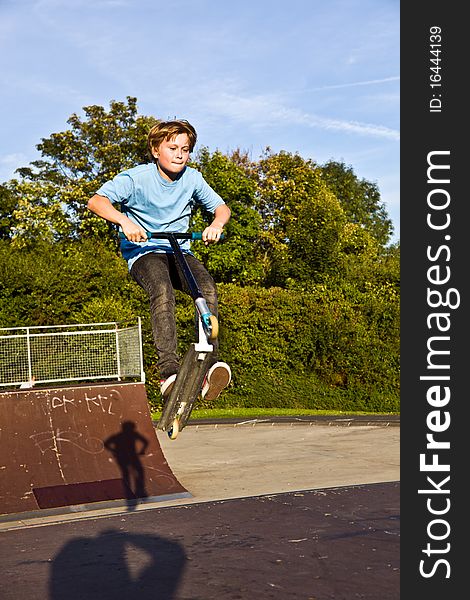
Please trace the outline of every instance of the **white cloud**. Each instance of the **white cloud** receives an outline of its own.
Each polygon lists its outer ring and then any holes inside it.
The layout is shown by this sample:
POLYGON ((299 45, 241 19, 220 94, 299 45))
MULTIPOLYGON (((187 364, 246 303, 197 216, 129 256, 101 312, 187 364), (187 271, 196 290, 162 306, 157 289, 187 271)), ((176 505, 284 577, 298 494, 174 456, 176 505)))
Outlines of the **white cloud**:
POLYGON ((217 95, 211 94, 207 95, 205 100, 211 110, 216 110, 219 114, 244 123, 249 123, 256 126, 303 125, 324 130, 336 131, 365 136, 379 137, 399 141, 399 132, 386 126, 354 121, 349 121, 308 113, 296 108, 287 107, 278 103, 277 99, 267 95, 261 95, 248 97, 222 92, 217 95))
POLYGON ((313 89, 313 91, 318 91, 336 89, 346 88, 350 87, 367 86, 381 84, 391 82, 399 81, 401 77, 397 76, 393 76, 391 77, 362 81, 332 85, 322 86, 313 89))
POLYGON ((17 176, 13 172, 20 166, 25 166, 29 163, 30 159, 24 154, 20 153, 12 153, 0 157, 0 182, 5 182, 17 176))

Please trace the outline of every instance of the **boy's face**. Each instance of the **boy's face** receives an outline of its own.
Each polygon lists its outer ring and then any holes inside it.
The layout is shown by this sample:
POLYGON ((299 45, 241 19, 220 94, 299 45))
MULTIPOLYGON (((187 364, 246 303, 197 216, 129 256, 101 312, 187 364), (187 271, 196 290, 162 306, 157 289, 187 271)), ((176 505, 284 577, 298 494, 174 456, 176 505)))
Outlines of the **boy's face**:
POLYGON ((169 140, 164 140, 157 149, 152 149, 152 154, 158 161, 159 166, 163 176, 172 180, 183 170, 190 157, 190 149, 189 140, 187 134, 183 133, 176 136, 169 140))

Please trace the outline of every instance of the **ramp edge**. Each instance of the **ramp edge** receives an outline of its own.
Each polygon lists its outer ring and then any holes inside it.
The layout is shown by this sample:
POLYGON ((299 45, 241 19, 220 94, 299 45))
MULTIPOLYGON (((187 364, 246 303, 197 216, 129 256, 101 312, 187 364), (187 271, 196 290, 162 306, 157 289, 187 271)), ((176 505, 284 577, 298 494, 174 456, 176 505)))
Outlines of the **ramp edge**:
POLYGON ((193 498, 192 493, 184 492, 142 498, 131 502, 120 500, 97 502, 87 504, 75 505, 17 513, 13 513, 0 515, 0 532, 28 527, 55 524, 65 521, 69 522, 77 519, 113 516, 117 514, 132 514, 141 510, 147 510, 160 507, 163 502, 193 498))

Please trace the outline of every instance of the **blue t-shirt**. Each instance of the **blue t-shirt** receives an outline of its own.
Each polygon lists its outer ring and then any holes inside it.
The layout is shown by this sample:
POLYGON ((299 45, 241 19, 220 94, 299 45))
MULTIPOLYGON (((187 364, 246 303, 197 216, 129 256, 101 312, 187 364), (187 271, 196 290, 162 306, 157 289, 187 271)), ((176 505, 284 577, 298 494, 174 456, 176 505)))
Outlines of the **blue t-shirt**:
MULTIPOLYGON (((213 213, 218 206, 224 203, 223 199, 208 185, 199 171, 187 166, 175 181, 167 181, 161 176, 155 163, 148 163, 124 171, 102 185, 95 193, 106 197, 114 204, 120 204, 120 210, 131 220, 149 232, 187 232, 192 210, 197 202, 213 213)), ((169 241, 153 239, 146 242, 136 243, 123 239, 121 243, 121 252, 128 264, 129 271, 137 259, 148 252, 172 252, 169 241)), ((188 239, 180 243, 183 251, 189 252, 190 244, 188 239)))

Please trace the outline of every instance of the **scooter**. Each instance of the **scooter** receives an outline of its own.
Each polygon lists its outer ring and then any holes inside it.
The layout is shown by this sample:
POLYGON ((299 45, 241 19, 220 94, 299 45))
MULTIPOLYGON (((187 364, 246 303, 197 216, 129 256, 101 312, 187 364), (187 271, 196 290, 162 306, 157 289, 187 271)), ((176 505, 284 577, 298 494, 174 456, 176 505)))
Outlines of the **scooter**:
POLYGON ((175 382, 169 397, 163 408, 162 414, 157 424, 157 428, 167 432, 170 439, 174 440, 185 426, 191 414, 194 404, 202 389, 205 376, 210 366, 213 347, 211 343, 218 338, 219 328, 217 317, 210 312, 206 301, 192 273, 178 242, 182 239, 202 240, 202 232, 183 233, 149 232, 148 239, 168 239, 180 269, 187 283, 196 309, 198 341, 191 344, 184 356, 175 382))

